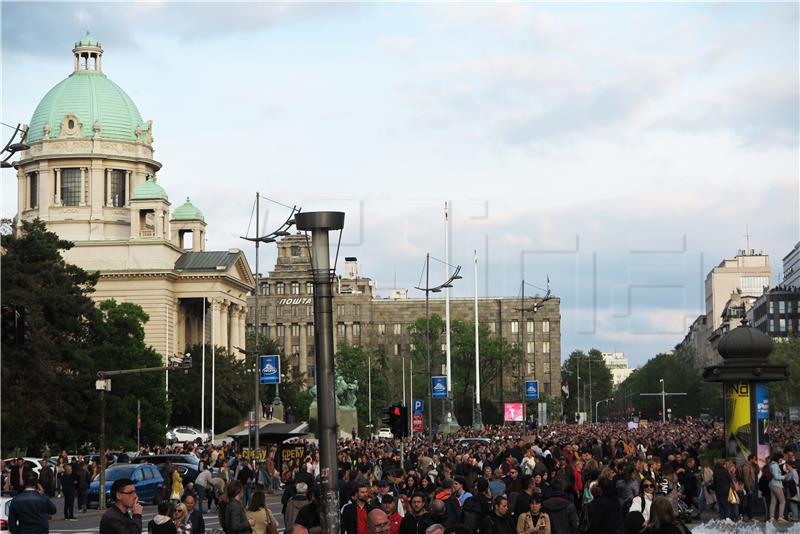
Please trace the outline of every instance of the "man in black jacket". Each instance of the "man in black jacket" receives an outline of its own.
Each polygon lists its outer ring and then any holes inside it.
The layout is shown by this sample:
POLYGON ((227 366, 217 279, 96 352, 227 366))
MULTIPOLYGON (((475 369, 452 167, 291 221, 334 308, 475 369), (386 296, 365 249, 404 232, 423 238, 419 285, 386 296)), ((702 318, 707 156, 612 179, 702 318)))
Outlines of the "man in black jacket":
POLYGON ((356 487, 356 500, 348 503, 342 508, 341 515, 341 522, 342 534, 359 534, 359 524, 365 527, 368 513, 373 509, 368 503, 369 499, 369 485, 361 483, 356 487))
POLYGON ((492 502, 487 480, 483 478, 476 480, 475 489, 475 494, 464 502, 462 509, 462 523, 476 533, 480 532, 480 528, 484 520, 492 511, 492 502))
POLYGON ((49 516, 56 513, 56 507, 48 497, 44 495, 42 488, 35 473, 27 473, 24 483, 24 490, 12 499, 9 505, 8 520, 10 531, 15 534, 45 534, 49 532, 49 516))
POLYGON ((426 498, 424 494, 420 492, 415 492, 410 499, 410 511, 407 512, 400 523, 399 534, 425 534, 424 521, 425 517, 428 515, 425 506, 426 498))
POLYGON ((75 520, 74 515, 75 489, 75 479, 73 475, 71 463, 64 466, 64 472, 60 475, 60 479, 64 502, 64 520, 75 520))
POLYGON ((114 505, 107 510, 101 519, 99 529, 99 534, 140 534, 142 530, 142 519, 143 507, 139 502, 135 488, 134 481, 129 479, 117 479, 112 485, 110 491, 115 500, 114 505))
POLYGON ((548 513, 551 523, 551 534, 576 534, 578 526, 578 519, 575 507, 564 491, 563 481, 557 480, 553 482, 552 489, 548 498, 544 501, 543 506, 544 511, 548 513))

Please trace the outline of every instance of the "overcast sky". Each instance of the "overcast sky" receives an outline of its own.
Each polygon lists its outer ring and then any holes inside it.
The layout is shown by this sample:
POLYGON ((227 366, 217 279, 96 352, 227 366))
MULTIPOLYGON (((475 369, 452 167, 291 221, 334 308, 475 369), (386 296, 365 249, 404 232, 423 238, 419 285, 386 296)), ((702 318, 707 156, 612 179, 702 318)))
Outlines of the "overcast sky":
MULTIPOLYGON (((347 212, 341 256, 358 256, 362 275, 373 277, 382 296, 392 288, 418 285, 426 251, 444 259, 444 202, 451 202, 451 263, 463 265, 466 277, 453 288, 455 297, 473 295, 472 254, 476 248, 480 259, 480 295, 519 296, 521 279, 543 288, 549 273, 552 291, 562 299, 562 358, 574 349, 624 350, 635 366, 678 343, 704 305, 703 280, 711 267, 745 247, 748 224, 751 247, 769 253, 775 282, 780 281, 781 259, 798 240, 799 4, 406 4, 26 3, 2 2, 2 122, 28 122, 43 94, 72 72, 72 45, 89 29, 104 47, 103 71, 132 97, 144 119, 153 119, 156 157, 164 166, 158 177, 176 209, 189 195, 209 223, 207 250, 243 247, 254 265, 252 248, 237 237, 249 231, 255 191, 284 203, 347 212)), ((2 216, 12 216, 17 210, 14 173, 2 171, 2 216)), ((269 231, 289 214, 278 205, 264 204, 269 231)), ((274 247, 262 247, 261 266, 274 264, 274 247)))

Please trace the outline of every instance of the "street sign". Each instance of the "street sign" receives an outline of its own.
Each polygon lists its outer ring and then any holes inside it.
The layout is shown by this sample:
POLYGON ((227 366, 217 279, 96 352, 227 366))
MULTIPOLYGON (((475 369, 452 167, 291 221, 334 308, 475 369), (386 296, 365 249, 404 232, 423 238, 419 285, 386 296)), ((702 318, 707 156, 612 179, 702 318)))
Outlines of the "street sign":
POLYGON ((413 402, 413 414, 416 415, 422 415, 424 412, 424 401, 420 399, 415 399, 413 402))
POLYGON ((525 389, 526 391, 526 399, 539 399, 539 384, 538 380, 526 380, 526 385, 525 389))
POLYGON ((437 399, 442 399, 447 398, 447 376, 438 375, 438 376, 431 376, 432 392, 432 398, 437 399))
POLYGON ((259 355, 260 382, 262 384, 276 384, 280 383, 280 357, 277 355, 259 355))
POLYGON ((423 432, 423 416, 420 414, 417 414, 413 415, 413 430, 415 433, 419 433, 423 432))
POLYGON ((509 422, 520 422, 524 421, 525 416, 524 411, 524 403, 504 403, 504 421, 509 422))

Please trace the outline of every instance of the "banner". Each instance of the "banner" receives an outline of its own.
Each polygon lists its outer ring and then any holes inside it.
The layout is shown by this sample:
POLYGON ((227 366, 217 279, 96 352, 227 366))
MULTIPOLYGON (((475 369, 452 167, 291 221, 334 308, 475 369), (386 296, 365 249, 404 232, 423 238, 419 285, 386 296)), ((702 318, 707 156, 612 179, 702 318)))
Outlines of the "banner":
POLYGON ((504 422, 520 422, 524 421, 525 417, 524 410, 524 403, 504 403, 504 422))
POLYGON ((277 355, 259 355, 260 382, 262 384, 275 384, 280 383, 280 357, 277 355))
POLYGON ((432 398, 437 399, 443 399, 447 398, 447 376, 431 376, 432 392, 432 398))
POLYGON ((419 433, 423 432, 423 416, 420 414, 414 414, 413 417, 413 430, 415 433, 419 433))
POLYGON ((412 411, 413 415, 422 415, 424 412, 424 401, 420 399, 415 399, 413 402, 413 409, 412 411))
POLYGON ((526 399, 539 399, 539 384, 538 380, 526 380, 525 387, 526 395, 526 399))
POLYGON ((757 451, 756 455, 759 460, 767 460, 770 452, 769 441, 769 403, 767 383, 759 382, 755 384, 755 391, 757 434, 757 451))
POLYGON ((725 451, 727 456, 731 457, 736 456, 744 461, 750 453, 751 433, 751 423, 750 410, 751 400, 750 384, 746 382, 724 382, 725 424, 724 431, 725 451))
POLYGON ((281 452, 281 471, 290 471, 289 465, 293 460, 298 465, 303 462, 306 455, 304 445, 283 445, 281 452))

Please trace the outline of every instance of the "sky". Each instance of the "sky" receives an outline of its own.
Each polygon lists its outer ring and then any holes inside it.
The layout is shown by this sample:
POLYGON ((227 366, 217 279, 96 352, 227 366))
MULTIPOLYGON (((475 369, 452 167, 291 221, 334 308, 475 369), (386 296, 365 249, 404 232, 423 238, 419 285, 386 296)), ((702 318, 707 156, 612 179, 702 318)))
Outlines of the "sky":
MULTIPOLYGON (((88 29, 104 46, 103 71, 132 97, 144 120, 153 119, 155 157, 164 165, 157 177, 176 209, 187 196, 204 212, 208 227, 207 250, 243 249, 254 266, 254 248, 238 236, 255 234, 253 207, 256 191, 278 203, 262 203, 263 233, 277 228, 289 214, 281 204, 346 212, 340 256, 358 256, 361 275, 373 278, 382 297, 396 284, 416 297, 426 253, 445 260, 444 204, 450 204, 449 261, 464 271, 451 292, 455 298, 474 295, 473 251, 478 251, 479 296, 519 296, 543 292, 549 276, 551 292, 561 298, 563 359, 574 349, 623 350, 634 366, 678 344, 704 306, 704 277, 712 267, 747 245, 770 255, 774 284, 781 280, 781 259, 800 239, 799 139, 800 135, 800 10, 797 3, 499 3, 143 3, 1 2, 2 122, 27 123, 44 93, 71 73, 73 45, 88 29)), ((2 217, 13 216, 17 211, 14 174, 2 171, 2 217)), ((264 246, 259 259, 264 273, 275 262, 275 247, 264 246)), ((433 263, 432 283, 446 279, 443 265, 433 263)))

